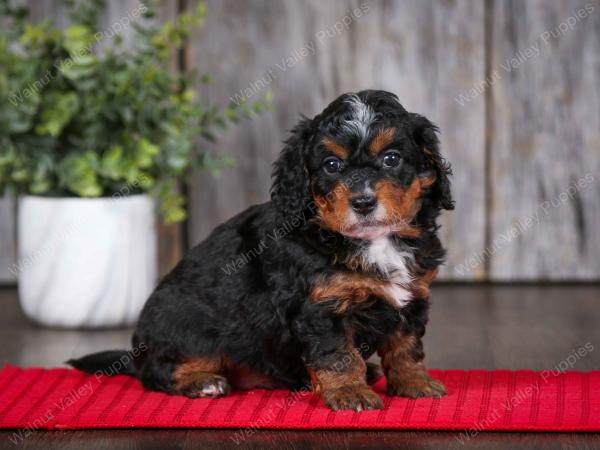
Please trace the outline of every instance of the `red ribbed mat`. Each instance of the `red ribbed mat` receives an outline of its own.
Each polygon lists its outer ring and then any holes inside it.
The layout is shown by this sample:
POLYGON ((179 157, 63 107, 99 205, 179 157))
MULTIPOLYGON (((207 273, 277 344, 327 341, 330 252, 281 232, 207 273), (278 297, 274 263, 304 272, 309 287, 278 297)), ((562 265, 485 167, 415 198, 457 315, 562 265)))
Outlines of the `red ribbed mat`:
POLYGON ((312 393, 262 390, 238 392, 220 399, 191 399, 143 390, 138 380, 125 376, 99 378, 69 369, 28 369, 6 366, 0 373, 0 428, 16 428, 21 433, 34 429, 149 428, 246 428, 238 433, 248 433, 256 429, 391 429, 466 430, 470 435, 489 430, 570 431, 600 431, 600 371, 559 373, 526 371, 434 370, 430 374, 446 383, 450 395, 440 399, 409 399, 383 396, 385 383, 382 379, 374 388, 384 397, 385 409, 358 413, 351 411, 334 412, 329 410, 312 393))

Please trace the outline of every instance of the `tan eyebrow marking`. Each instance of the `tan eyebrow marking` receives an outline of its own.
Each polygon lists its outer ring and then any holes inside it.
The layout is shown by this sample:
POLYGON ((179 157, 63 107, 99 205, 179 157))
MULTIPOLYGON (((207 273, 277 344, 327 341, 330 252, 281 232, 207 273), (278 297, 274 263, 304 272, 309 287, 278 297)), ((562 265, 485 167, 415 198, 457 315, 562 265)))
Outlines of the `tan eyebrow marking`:
POLYGON ((326 137, 323 141, 324 146, 330 151, 343 160, 347 159, 349 154, 348 150, 344 147, 330 138, 326 137))
POLYGON ((376 155, 380 153, 385 147, 392 143, 396 133, 396 130, 393 128, 384 128, 379 130, 377 134, 373 139, 370 146, 370 150, 372 154, 376 155))

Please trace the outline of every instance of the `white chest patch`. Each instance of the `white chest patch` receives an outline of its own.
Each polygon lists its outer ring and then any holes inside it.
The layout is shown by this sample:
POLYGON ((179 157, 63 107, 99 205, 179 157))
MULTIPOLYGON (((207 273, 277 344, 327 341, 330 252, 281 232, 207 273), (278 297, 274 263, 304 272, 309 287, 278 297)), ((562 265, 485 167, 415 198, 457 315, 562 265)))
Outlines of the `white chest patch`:
POLYGON ((396 306, 400 308, 409 303, 412 298, 412 293, 409 288, 413 280, 411 272, 411 268, 414 264, 414 255, 412 251, 396 249, 388 237, 383 237, 372 240, 364 256, 365 263, 378 269, 381 273, 387 277, 391 285, 388 289, 388 293, 395 301, 396 306))

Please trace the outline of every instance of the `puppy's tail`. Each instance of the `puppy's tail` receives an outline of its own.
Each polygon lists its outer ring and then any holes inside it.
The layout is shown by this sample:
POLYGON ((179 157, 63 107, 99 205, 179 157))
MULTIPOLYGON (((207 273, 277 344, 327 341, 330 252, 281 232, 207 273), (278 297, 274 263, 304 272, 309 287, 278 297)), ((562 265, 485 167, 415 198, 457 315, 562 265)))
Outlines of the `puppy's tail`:
POLYGON ((133 356, 130 351, 124 350, 110 350, 87 355, 77 359, 71 359, 65 362, 77 369, 81 370, 88 373, 101 373, 105 375, 110 376, 121 374, 136 376, 136 372, 133 360, 133 356))

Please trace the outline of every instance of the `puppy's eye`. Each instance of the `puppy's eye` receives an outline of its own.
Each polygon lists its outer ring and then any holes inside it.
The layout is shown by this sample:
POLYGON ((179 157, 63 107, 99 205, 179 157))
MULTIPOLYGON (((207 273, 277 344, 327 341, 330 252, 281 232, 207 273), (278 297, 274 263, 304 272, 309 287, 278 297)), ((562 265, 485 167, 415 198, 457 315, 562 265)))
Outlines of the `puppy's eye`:
POLYGON ((391 151, 386 152, 383 157, 383 164, 385 167, 389 167, 391 168, 396 167, 400 164, 401 158, 399 152, 395 150, 391 150, 391 151))
POLYGON ((329 157, 324 160, 323 165, 324 169, 327 173, 332 174, 339 172, 342 168, 343 167, 343 163, 339 158, 333 157, 329 157))

